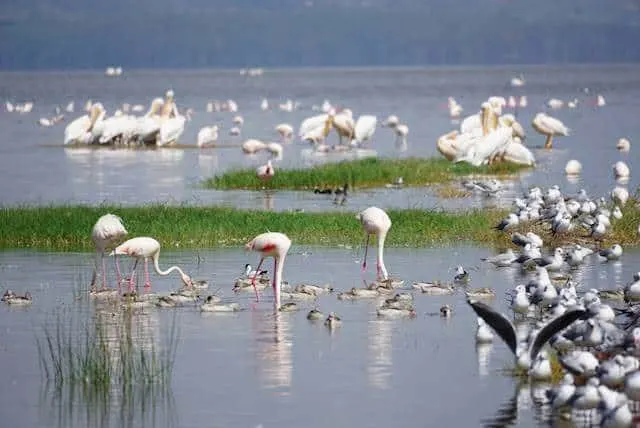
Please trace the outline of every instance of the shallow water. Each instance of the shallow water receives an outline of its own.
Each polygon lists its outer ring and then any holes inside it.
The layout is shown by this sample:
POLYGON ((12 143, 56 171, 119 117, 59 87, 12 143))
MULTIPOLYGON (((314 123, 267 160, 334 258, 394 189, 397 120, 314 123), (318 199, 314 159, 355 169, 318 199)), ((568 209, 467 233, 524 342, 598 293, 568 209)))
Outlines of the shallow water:
MULTIPOLYGON (((63 390, 58 396, 42 382, 35 342, 45 321, 50 323, 57 312, 84 319, 102 312, 106 325, 112 325, 120 312, 104 312, 80 296, 91 275, 92 254, 9 251, 0 252, 1 287, 33 292, 34 302, 31 308, 0 307, 0 352, 3 369, 0 373, 0 411, 7 426, 69 427, 74 426, 215 426, 303 426, 315 427, 338 426, 490 426, 511 421, 519 426, 538 426, 542 412, 533 403, 530 388, 505 374, 503 369, 512 367, 513 358, 508 349, 497 340, 487 348, 476 349, 473 338, 476 322, 461 290, 452 296, 415 295, 416 319, 388 321, 376 319, 374 301, 343 302, 332 295, 304 304, 301 312, 273 315, 271 292, 265 292, 257 305, 251 292, 236 295, 230 290, 245 262, 255 263, 257 257, 236 249, 201 251, 199 262, 194 252, 164 251, 160 265, 181 264, 197 279, 209 279, 211 293, 219 288, 225 300, 240 302, 245 311, 231 314, 200 313, 195 307, 143 310, 127 319, 136 332, 133 340, 161 339, 175 321, 180 331, 172 386, 158 396, 141 392, 128 401, 112 401, 110 405, 84 398, 80 391, 63 390), (333 331, 305 319, 307 311, 316 304, 323 312, 336 311, 342 316, 343 325, 333 331), (451 304, 455 313, 448 321, 437 314, 443 303, 451 304)), ((505 292, 524 280, 515 269, 496 269, 479 261, 492 252, 476 247, 453 247, 437 249, 388 249, 385 258, 391 275, 405 280, 407 285, 416 280, 451 280, 455 263, 470 269, 472 287, 494 287, 498 297, 491 303, 506 311, 505 292)), ((284 277, 290 282, 331 283, 338 291, 361 285, 359 249, 331 249, 293 246, 286 262, 284 277)), ((628 281, 637 269, 640 251, 630 250, 616 263, 603 263, 594 256, 572 276, 587 288, 618 288, 628 281)), ((163 292, 178 286, 176 277, 152 276, 154 291, 163 292)))
MULTIPOLYGON (((100 100, 111 113, 123 102, 146 104, 170 87, 175 90, 178 106, 195 110, 193 120, 187 124, 181 143, 194 145, 198 130, 205 125, 218 124, 222 127, 220 141, 225 144, 238 145, 247 138, 277 140, 273 127, 280 122, 289 122, 297 129, 302 119, 313 114, 312 105, 320 105, 325 98, 340 106, 348 106, 356 114, 376 114, 381 122, 389 113, 397 114, 410 128, 407 151, 399 152, 390 130, 379 127, 370 145, 383 157, 436 156, 435 139, 458 126, 451 123, 445 108, 447 96, 455 96, 465 109, 465 115, 476 112, 482 100, 491 95, 527 94, 530 105, 516 113, 528 132, 528 146, 541 147, 544 140, 531 129, 530 122, 536 112, 546 110, 544 103, 550 96, 566 100, 577 98, 581 101, 577 109, 564 109, 551 112, 573 130, 570 138, 557 138, 553 152, 534 149, 539 162, 537 169, 520 177, 497 203, 504 205, 523 187, 558 183, 570 193, 585 187, 592 195, 602 195, 613 187, 611 165, 620 158, 633 164, 638 152, 634 147, 634 139, 640 132, 637 116, 640 99, 640 67, 635 65, 594 66, 469 68, 314 70, 267 70, 262 77, 247 78, 234 71, 127 71, 122 78, 105 78, 101 72, 0 73, 0 100, 36 102, 32 114, 9 114, 0 108, 0 199, 4 204, 29 203, 101 202, 108 201, 126 204, 149 202, 212 204, 236 204, 248 208, 324 210, 333 208, 324 199, 298 192, 278 192, 274 194, 210 191, 199 188, 202 180, 231 168, 254 167, 265 162, 267 155, 245 156, 239 148, 150 150, 146 151, 65 149, 61 146, 65 123, 49 128, 38 127, 38 117, 51 116, 54 106, 76 101, 76 113, 67 115, 69 120, 80 115, 80 109, 87 99, 100 100), (228 137, 233 113, 205 113, 206 100, 235 99, 245 120, 241 137, 228 137), (301 103, 300 109, 290 113, 278 110, 260 111, 259 104, 267 96, 272 106, 289 98, 301 103), (569 183, 563 173, 565 162, 574 157, 583 163, 584 173, 577 183, 569 183), (506 84, 511 76, 522 71, 528 83, 524 88, 509 89, 506 84), (627 154, 619 154, 614 145, 622 135, 631 139, 633 149, 627 154), (605 96, 608 105, 600 109, 592 105, 598 92, 605 96)), ((414 189, 358 191, 349 196, 348 205, 352 210, 366 207, 374 201, 383 208, 430 207, 457 208, 485 205, 483 198, 441 199, 432 190, 414 189)), ((286 145, 283 158, 276 167, 301 167, 313 162, 301 155, 307 146, 299 142, 286 145)), ((628 187, 633 190, 637 184, 633 175, 628 187)))

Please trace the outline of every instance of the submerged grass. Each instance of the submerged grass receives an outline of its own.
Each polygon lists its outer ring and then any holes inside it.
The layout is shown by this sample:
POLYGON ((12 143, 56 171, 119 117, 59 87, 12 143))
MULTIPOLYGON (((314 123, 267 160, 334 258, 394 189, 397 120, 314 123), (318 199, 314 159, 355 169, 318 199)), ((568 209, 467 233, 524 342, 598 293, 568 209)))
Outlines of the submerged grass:
POLYGON ((366 159, 324 164, 304 169, 278 169, 270 182, 264 182, 258 179, 254 169, 246 169, 231 171, 204 181, 204 187, 219 189, 279 189, 306 190, 324 186, 340 186, 347 183, 352 187, 361 188, 379 187, 395 181, 398 177, 402 177, 405 185, 414 186, 447 182, 460 176, 477 174, 484 175, 512 175, 526 168, 515 164, 503 163, 486 166, 475 167, 466 163, 453 163, 443 158, 425 158, 389 159, 368 158, 366 159))
POLYGON ((178 330, 174 319, 168 338, 168 342, 158 350, 153 337, 141 338, 132 334, 131 313, 124 312, 121 318, 115 318, 112 313, 99 314, 86 323, 80 323, 64 313, 57 314, 55 321, 46 323, 42 330, 42 336, 36 338, 36 342, 41 370, 45 379, 60 388, 66 385, 79 385, 93 396, 108 398, 114 389, 122 396, 130 395, 135 388, 147 385, 158 385, 165 386, 170 383, 178 340, 178 330))
MULTIPOLYGON (((241 246, 256 235, 268 231, 279 231, 287 234, 296 245, 356 245, 361 242, 363 235, 362 229, 353 212, 334 212, 312 213, 256 211, 217 207, 151 205, 140 207, 122 207, 105 205, 97 207, 77 206, 0 208, 0 248, 25 248, 63 251, 94 250, 90 235, 94 223, 101 215, 110 212, 121 216, 130 236, 152 236, 159 240, 165 248, 180 248, 191 249, 241 246)), ((503 247, 510 246, 510 233, 497 232, 493 228, 507 215, 505 210, 481 209, 453 212, 411 209, 387 211, 393 223, 385 245, 392 247, 416 247, 455 244, 461 241, 503 247)), ((640 223, 640 209, 634 199, 623 210, 624 218, 614 222, 613 230, 602 244, 609 245, 615 242, 625 245, 636 245, 640 243, 637 228, 640 223)), ((586 230, 579 228, 572 234, 552 236, 547 224, 531 223, 516 230, 523 232, 530 231, 538 232, 549 245, 561 245, 575 239, 593 245, 593 239, 586 237, 586 230)))

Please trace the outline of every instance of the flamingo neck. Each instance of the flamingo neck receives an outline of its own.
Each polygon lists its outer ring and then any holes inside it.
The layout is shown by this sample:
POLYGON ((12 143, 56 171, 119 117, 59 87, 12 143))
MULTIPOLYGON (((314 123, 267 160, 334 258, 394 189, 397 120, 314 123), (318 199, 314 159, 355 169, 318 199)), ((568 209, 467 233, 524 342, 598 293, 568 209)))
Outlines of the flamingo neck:
POLYGON ((168 275, 175 270, 177 270, 181 275, 184 278, 185 274, 180 267, 176 266, 172 266, 166 270, 164 271, 161 270, 158 263, 160 251, 157 251, 153 256, 153 265, 155 270, 159 275, 166 276, 168 275))
POLYGON ((384 280, 388 279, 388 274, 384 262, 383 256, 384 248, 384 244, 386 237, 386 232, 379 234, 377 238, 377 254, 378 266, 379 270, 382 274, 384 280))
POLYGON ((276 310, 279 310, 281 303, 281 298, 280 294, 282 278, 283 268, 286 255, 281 255, 283 256, 278 256, 274 257, 274 271, 275 271, 273 284, 276 310))

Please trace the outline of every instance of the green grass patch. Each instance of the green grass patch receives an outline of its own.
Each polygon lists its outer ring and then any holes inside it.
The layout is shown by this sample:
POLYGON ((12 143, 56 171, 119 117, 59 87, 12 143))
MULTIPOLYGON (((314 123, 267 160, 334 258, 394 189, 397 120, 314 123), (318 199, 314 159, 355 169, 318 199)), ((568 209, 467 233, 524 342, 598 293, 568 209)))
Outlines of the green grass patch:
POLYGON ((458 177, 477 174, 502 176, 515 174, 527 167, 506 163, 501 163, 488 166, 475 167, 466 163, 453 163, 443 158, 427 158, 387 159, 369 158, 365 159, 324 164, 304 169, 277 169, 273 178, 268 182, 263 182, 256 177, 255 169, 233 170, 205 181, 204 187, 223 190, 236 189, 279 189, 306 190, 324 186, 336 186, 348 183, 351 187, 362 188, 380 187, 392 182, 402 176, 405 185, 418 186, 447 182, 458 177))
MULTIPOLYGON (((0 248, 26 248, 61 251, 92 251, 91 231, 96 219, 108 212, 121 216, 130 236, 151 236, 159 240, 164 248, 199 249, 241 246, 258 234, 269 231, 285 232, 296 245, 318 245, 322 246, 357 245, 363 241, 363 231, 353 212, 306 213, 241 210, 232 208, 155 205, 139 207, 105 206, 96 207, 82 206, 12 207, 0 208, 0 248)), ((387 211, 393 223, 385 245, 391 247, 418 247, 456 244, 460 242, 474 243, 506 248, 511 245, 510 235, 493 229, 508 213, 504 210, 476 209, 452 212, 410 209, 387 211)), ((616 242, 622 245, 635 245, 639 243, 637 228, 640 221, 640 210, 633 200, 623 210, 624 218, 614 222, 613 230, 601 244, 608 245, 616 242)), ((577 241, 590 246, 595 244, 584 229, 578 227, 575 232, 567 235, 552 236, 547 224, 531 223, 516 230, 523 232, 533 231, 541 235, 548 245, 555 246, 577 241)))

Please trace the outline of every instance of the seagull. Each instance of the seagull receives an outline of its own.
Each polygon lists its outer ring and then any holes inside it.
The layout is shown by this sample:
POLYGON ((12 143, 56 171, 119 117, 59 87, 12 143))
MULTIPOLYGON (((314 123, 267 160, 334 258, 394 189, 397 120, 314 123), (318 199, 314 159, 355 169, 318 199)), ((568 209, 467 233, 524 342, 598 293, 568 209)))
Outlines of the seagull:
POLYGON ((496 226, 495 225, 495 229, 503 231, 507 230, 519 224, 519 220, 518 216, 512 213, 510 213, 503 221, 496 226))
POLYGON ((614 244, 608 249, 601 250, 599 253, 600 257, 604 258, 608 261, 618 260, 621 256, 623 251, 621 246, 618 244, 614 244))
POLYGON ((499 254, 495 256, 482 259, 482 260, 490 263, 498 267, 506 267, 510 265, 518 258, 510 247, 506 252, 499 254))
POLYGON ((456 274, 454 277, 454 281, 457 282, 468 282, 469 280, 469 273, 460 265, 458 265, 456 269, 456 274))
POLYGON ((515 327, 507 317, 482 302, 472 300, 468 300, 468 303, 479 317, 483 319, 503 340, 515 355, 518 367, 525 369, 529 369, 531 365, 546 342, 554 335, 570 325, 575 321, 586 316, 588 312, 582 309, 577 309, 569 310, 562 315, 554 319, 548 323, 534 335, 533 339, 527 347, 518 346, 517 333, 515 327))

